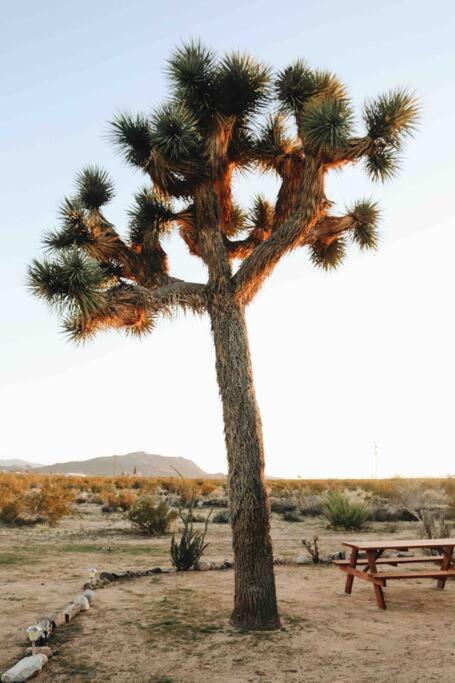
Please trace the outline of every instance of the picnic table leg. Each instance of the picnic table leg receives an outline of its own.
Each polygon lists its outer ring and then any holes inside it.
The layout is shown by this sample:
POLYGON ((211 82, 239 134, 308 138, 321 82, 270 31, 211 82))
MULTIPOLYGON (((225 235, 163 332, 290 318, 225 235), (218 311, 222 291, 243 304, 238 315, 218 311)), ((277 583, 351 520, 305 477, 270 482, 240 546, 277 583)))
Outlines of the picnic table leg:
MULTIPOLYGON (((442 548, 443 558, 441 565, 441 570, 448 570, 452 562, 453 552, 454 546, 446 546, 442 548)), ((442 578, 437 580, 437 588, 441 590, 444 589, 446 582, 446 578, 442 578)))
MULTIPOLYGON (((345 587, 345 593, 351 594, 354 576, 348 573, 346 580, 345 587)), ((351 552, 350 559, 350 567, 356 567, 358 553, 358 549, 353 548, 351 552)))
MULTIPOLYGON (((376 600, 378 607, 384 610, 387 610, 383 592, 382 586, 374 582, 374 588, 376 600)), ((376 565, 377 553, 373 550, 367 551, 368 566, 371 573, 376 573, 377 571, 376 565)))

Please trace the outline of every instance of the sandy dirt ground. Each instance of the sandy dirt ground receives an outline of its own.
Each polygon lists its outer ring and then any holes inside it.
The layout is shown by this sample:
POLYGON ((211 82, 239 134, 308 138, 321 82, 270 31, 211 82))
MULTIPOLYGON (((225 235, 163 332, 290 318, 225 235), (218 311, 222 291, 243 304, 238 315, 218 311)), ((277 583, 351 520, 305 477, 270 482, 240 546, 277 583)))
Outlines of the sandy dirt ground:
MULTIPOLYGON (((232 602, 233 570, 159 575, 116 583, 97 591, 91 611, 78 615, 71 624, 59 630, 51 642, 56 655, 38 678, 43 681, 107 681, 141 683, 194 683, 208 680, 223 683, 259 682, 266 683, 376 681, 405 683, 455 679, 455 582, 448 582, 445 591, 436 591, 431 580, 396 582, 386 589, 388 612, 377 610, 371 586, 357 580, 351 597, 343 594, 344 575, 334 567, 280 565, 275 569, 283 630, 271 633, 244 633, 230 626, 228 618, 232 602)), ((97 506, 79 506, 76 517, 65 519, 57 529, 0 529, 0 673, 21 657, 25 644, 24 629, 45 614, 65 604, 80 591, 90 566, 103 570, 169 566, 169 537, 149 540, 131 533, 120 515, 104 517, 97 506)), ((417 525, 401 522, 396 530, 384 524, 373 524, 364 534, 335 533, 326 529, 324 520, 310 519, 302 524, 273 519, 275 556, 293 560, 302 550, 301 538, 318 534, 323 553, 340 550, 342 538, 395 537, 418 537, 417 525)), ((207 560, 231 558, 229 526, 209 524, 207 560)))

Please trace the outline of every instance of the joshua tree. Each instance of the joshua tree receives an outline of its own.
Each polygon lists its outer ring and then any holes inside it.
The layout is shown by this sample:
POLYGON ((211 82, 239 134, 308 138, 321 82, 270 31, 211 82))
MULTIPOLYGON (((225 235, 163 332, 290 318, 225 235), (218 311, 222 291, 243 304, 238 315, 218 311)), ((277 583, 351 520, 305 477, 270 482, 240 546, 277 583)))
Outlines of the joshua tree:
POLYGON ((306 247, 315 265, 329 270, 342 262, 349 239, 363 249, 377 248, 378 207, 370 199, 357 202, 342 215, 332 215, 330 201, 325 194, 325 177, 330 170, 361 161, 373 180, 384 180, 394 175, 402 140, 413 131, 419 107, 412 95, 402 90, 387 93, 366 104, 363 110, 364 134, 354 134, 353 110, 345 86, 330 72, 312 69, 301 59, 273 76, 271 70, 246 55, 235 53, 220 58, 195 41, 176 50, 167 63, 171 98, 150 117, 120 112, 111 123, 112 140, 128 163, 146 175, 146 186, 139 190, 129 211, 129 231, 122 238, 107 217, 104 209, 115 193, 107 172, 90 165, 77 176, 75 195, 65 199, 60 208, 61 227, 45 237, 46 248, 57 255, 51 260, 34 261, 28 272, 31 290, 57 308, 67 334, 75 341, 86 340, 102 329, 117 328, 138 336, 151 332, 159 315, 168 315, 182 309, 210 316, 216 356, 216 371, 222 403, 229 470, 228 481, 235 565, 235 597, 232 623, 250 629, 273 629, 280 626, 276 600, 268 498, 264 482, 264 452, 261 421, 256 401, 244 311, 283 255, 298 247, 306 247), (203 260, 209 273, 206 284, 186 282, 169 274, 162 238, 172 229, 178 229, 191 254, 203 260), (247 210, 235 204, 232 183, 235 176, 251 169, 274 173, 281 183, 274 202, 257 195, 247 210))

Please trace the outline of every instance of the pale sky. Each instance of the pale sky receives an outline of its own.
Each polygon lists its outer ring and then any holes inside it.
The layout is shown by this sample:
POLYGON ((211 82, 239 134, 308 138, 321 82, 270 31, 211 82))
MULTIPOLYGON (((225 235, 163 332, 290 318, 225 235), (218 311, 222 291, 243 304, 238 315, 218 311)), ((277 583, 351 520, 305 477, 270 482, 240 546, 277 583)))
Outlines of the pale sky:
MULTIPOLYGON (((317 66, 330 68, 346 81, 356 104, 392 86, 406 86, 418 92, 424 106, 420 130, 406 148, 400 177, 384 185, 372 185, 358 168, 329 178, 329 195, 340 208, 363 196, 376 196, 383 210, 382 245, 376 254, 360 255, 354 248, 343 267, 333 275, 314 271, 302 250, 285 259, 247 312, 257 391, 263 419, 268 474, 309 477, 372 476, 374 440, 379 444, 379 475, 455 475, 453 420, 455 375, 453 310, 455 234, 453 195, 455 140, 452 132, 455 97, 453 89, 455 10, 451 2, 313 2, 281 1, 215 3, 203 1, 151 3, 144 0, 81 2, 27 1, 3 8, 0 29, 0 154, 0 297, 2 327, 0 365, 0 458, 20 457, 45 463, 139 450, 192 458, 207 471, 226 471, 222 424, 208 321, 191 317, 162 322, 149 338, 136 342, 111 332, 85 347, 70 346, 60 333, 57 319, 24 289, 26 263, 39 254, 42 231, 55 227, 56 205, 71 190, 75 173, 86 163, 99 163, 112 172, 118 194, 108 214, 122 232, 131 195, 144 179, 125 167, 106 140, 106 123, 117 108, 148 111, 166 95, 165 60, 174 46, 194 35, 219 50, 244 49, 279 69, 300 56, 317 66)), ((203 281, 204 270, 172 236, 168 245, 173 275, 203 281)), ((275 182, 252 177, 238 186, 238 197, 245 206, 258 189, 273 194, 275 182)))

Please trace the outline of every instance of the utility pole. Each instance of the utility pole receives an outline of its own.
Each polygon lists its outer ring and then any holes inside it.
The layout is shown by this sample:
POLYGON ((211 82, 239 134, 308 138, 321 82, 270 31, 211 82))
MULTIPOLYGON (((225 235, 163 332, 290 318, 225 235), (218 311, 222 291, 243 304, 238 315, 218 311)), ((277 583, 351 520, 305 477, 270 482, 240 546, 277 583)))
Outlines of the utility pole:
POLYGON ((374 441, 374 479, 378 479, 378 446, 376 441, 374 441))

